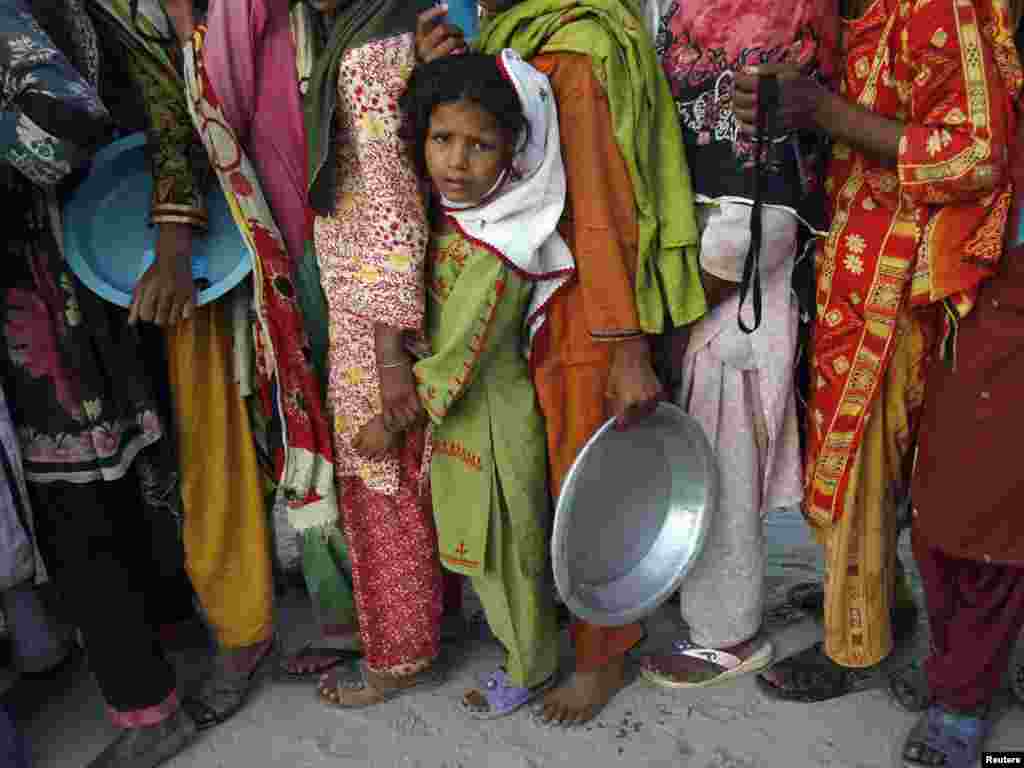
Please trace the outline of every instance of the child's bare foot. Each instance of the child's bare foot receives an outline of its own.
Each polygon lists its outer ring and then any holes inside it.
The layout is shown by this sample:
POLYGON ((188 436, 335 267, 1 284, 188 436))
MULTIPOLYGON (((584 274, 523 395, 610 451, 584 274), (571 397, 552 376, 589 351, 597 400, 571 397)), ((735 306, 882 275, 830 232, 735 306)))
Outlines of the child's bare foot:
POLYGON ((576 725, 590 721, 600 713, 609 702, 625 686, 625 656, 618 656, 606 665, 588 673, 574 673, 572 677, 546 696, 538 713, 541 720, 547 723, 566 725, 576 725))
POLYGON ((389 432, 384 425, 383 415, 377 415, 360 430, 353 443, 353 449, 361 456, 368 459, 380 459, 397 443, 398 433, 389 432))

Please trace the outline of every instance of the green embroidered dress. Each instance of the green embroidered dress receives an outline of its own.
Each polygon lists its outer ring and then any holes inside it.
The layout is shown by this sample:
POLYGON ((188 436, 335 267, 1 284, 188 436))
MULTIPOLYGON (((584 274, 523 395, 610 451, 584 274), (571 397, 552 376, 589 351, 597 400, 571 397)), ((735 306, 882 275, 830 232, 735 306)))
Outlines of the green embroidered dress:
POLYGON ((473 577, 485 566, 489 523, 506 507, 515 532, 529 543, 522 567, 529 572, 542 570, 545 552, 544 522, 550 507, 546 476, 545 431, 524 353, 524 320, 533 288, 496 254, 471 244, 449 224, 432 236, 428 268, 427 332, 433 354, 416 365, 415 372, 421 399, 434 424, 431 470, 432 493, 442 561, 449 569, 473 577))
POLYGON ((441 561, 449 570, 472 576, 492 630, 509 651, 508 674, 517 685, 536 685, 553 673, 557 662, 557 631, 550 591, 542 587, 551 499, 548 492, 545 430, 524 353, 526 316, 533 286, 495 253, 471 243, 448 220, 432 235, 427 272, 427 334, 433 353, 415 366, 419 395, 434 425, 430 474, 441 561))

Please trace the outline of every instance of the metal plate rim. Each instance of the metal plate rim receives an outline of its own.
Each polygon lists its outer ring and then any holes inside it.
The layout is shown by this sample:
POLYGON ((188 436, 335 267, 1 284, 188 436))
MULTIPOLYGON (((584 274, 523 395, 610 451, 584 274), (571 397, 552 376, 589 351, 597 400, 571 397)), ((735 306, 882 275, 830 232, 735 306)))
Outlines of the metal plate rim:
POLYGON ((693 554, 668 583, 633 608, 613 613, 598 611, 573 592, 569 576, 569 566, 566 551, 568 536, 572 526, 568 504, 568 493, 577 481, 589 451, 615 424, 615 419, 609 419, 589 439, 574 461, 563 483, 556 507, 551 544, 552 568, 557 589, 564 602, 574 616, 590 623, 602 626, 623 626, 648 617, 660 607, 678 588, 699 559, 705 545, 712 515, 716 512, 719 483, 717 459, 705 432, 698 422, 674 403, 663 402, 657 407, 663 411, 668 410, 674 418, 688 424, 699 445, 698 452, 705 479, 704 510, 694 544, 693 554))

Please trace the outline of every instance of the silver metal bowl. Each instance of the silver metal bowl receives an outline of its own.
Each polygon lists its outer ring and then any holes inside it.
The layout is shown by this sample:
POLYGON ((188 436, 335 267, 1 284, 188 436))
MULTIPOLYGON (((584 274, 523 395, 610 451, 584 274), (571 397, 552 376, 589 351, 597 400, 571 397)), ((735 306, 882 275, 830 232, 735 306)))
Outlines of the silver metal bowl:
POLYGON ((621 626, 648 617, 676 591, 701 553, 718 495, 717 459, 701 426, 677 406, 661 403, 652 415, 627 431, 614 430, 614 420, 603 425, 582 450, 566 477, 557 505, 552 540, 552 558, 555 581, 561 597, 574 615, 596 625, 621 626))

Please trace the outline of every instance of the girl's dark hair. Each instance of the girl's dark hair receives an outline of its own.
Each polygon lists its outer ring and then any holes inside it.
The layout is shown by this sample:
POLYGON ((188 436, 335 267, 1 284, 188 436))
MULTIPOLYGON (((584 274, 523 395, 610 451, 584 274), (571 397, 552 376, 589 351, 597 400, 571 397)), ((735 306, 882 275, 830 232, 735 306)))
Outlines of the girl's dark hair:
POLYGON ((455 56, 446 56, 416 67, 399 104, 403 114, 403 137, 410 142, 416 167, 421 176, 426 178, 425 146, 432 113, 435 107, 464 100, 472 101, 494 116, 512 144, 528 130, 528 124, 515 87, 504 75, 496 57, 477 53, 455 56))

